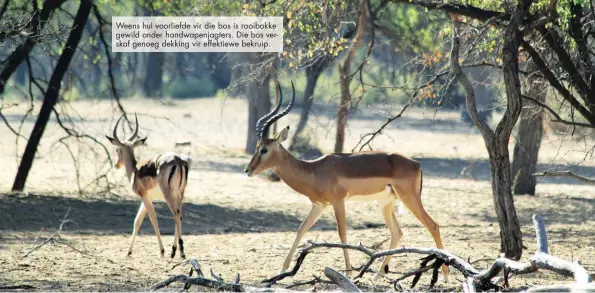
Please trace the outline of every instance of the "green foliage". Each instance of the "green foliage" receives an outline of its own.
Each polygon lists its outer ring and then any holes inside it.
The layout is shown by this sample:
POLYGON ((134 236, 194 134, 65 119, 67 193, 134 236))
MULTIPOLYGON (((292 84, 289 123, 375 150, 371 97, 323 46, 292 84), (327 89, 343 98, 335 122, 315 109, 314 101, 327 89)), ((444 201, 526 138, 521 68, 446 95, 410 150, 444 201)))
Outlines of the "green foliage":
POLYGON ((191 77, 186 78, 188 79, 177 79, 170 85, 167 88, 164 92, 165 95, 174 98, 190 98, 211 97, 215 96, 217 92, 213 87, 212 83, 209 78, 204 78, 198 79, 191 77))

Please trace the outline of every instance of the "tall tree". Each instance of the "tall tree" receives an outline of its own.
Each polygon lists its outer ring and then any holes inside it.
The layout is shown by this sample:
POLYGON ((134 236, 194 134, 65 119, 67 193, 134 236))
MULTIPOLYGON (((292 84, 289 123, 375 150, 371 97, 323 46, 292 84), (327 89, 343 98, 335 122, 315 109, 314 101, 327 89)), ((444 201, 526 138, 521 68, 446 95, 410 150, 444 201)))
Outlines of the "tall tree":
POLYGON ((521 22, 528 10, 531 0, 519 0, 504 31, 504 38, 502 52, 502 68, 506 93, 507 107, 502 119, 498 124, 495 130, 492 130, 486 122, 480 119, 476 105, 474 89, 471 83, 463 71, 459 61, 460 39, 460 17, 451 13, 453 25, 452 34, 451 67, 459 81, 463 85, 466 95, 466 103, 471 119, 482 135, 488 151, 490 161, 492 178, 492 191, 495 208, 499 224, 501 237, 501 249, 508 258, 519 259, 522 254, 522 236, 511 190, 511 178, 508 145, 512 130, 520 115, 522 104, 518 64, 518 52, 520 36, 519 30, 521 22))
MULTIPOLYGON (((535 195, 536 183, 536 177, 532 175, 536 173, 538 157, 540 147, 543 133, 543 108, 535 103, 528 102, 523 105, 521 113, 513 156, 512 170, 514 194, 524 194, 535 195)), ((537 69, 534 63, 530 62, 528 68, 530 74, 525 83, 525 89, 526 95, 533 98, 543 104, 547 95, 547 86, 546 82, 540 74, 537 74, 537 69)))
POLYGON ((40 141, 45 129, 50 116, 58 100, 63 79, 79 44, 93 4, 91 0, 81 0, 79 8, 73 22, 72 29, 50 79, 44 96, 44 100, 35 124, 31 133, 21 160, 12 189, 14 191, 21 191, 23 190, 37 150, 40 141))
MULTIPOLYGON (((254 70, 263 76, 258 76, 250 77, 246 82, 246 90, 248 97, 248 115, 247 136, 247 140, 245 149, 246 153, 254 153, 256 148, 256 144, 258 140, 255 129, 256 122, 270 111, 271 106, 270 95, 270 74, 264 70, 254 70)), ((256 67, 259 61, 258 59, 257 53, 244 53, 245 59, 244 59, 250 67, 256 67)), ((268 137, 268 130, 267 133, 263 133, 263 137, 268 137)))
POLYGON ((343 152, 345 137, 345 131, 347 120, 348 108, 351 102, 350 85, 353 78, 353 74, 351 71, 351 67, 353 60, 358 48, 364 39, 366 25, 367 25, 368 14, 365 1, 360 2, 358 21, 356 32, 356 38, 353 42, 342 65, 338 65, 338 69, 340 74, 340 100, 338 110, 336 135, 334 151, 338 153, 343 152))
MULTIPOLYGON (((144 95, 147 97, 158 97, 162 96, 163 84, 163 79, 165 59, 165 52, 149 52, 147 55, 146 64, 146 68, 144 72, 143 89, 144 95)), ((161 14, 159 11, 157 11, 152 2, 148 2, 146 6, 142 7, 143 15, 150 16, 157 16, 161 14)))

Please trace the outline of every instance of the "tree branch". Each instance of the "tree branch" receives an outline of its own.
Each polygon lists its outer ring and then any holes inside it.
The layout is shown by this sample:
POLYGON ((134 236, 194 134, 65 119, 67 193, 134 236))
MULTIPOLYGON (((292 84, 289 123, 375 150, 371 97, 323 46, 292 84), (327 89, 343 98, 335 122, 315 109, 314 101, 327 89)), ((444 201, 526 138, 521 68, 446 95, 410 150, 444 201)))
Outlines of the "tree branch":
POLYGON ((574 108, 578 110, 585 119, 590 123, 595 125, 595 114, 593 114, 578 101, 571 93, 571 92, 562 85, 555 76, 554 74, 549 68, 545 62, 533 47, 526 41, 521 39, 521 46, 528 52, 531 57, 532 61, 537 65, 539 69, 553 87, 561 94, 563 98, 571 104, 574 108))
POLYGON ((537 173, 533 174, 533 176, 544 176, 563 177, 570 177, 587 184, 595 185, 595 179, 586 177, 579 175, 576 174, 571 171, 544 171, 537 173))
POLYGON ((556 118, 555 120, 551 120, 552 122, 561 123, 566 125, 577 126, 588 128, 595 128, 595 125, 590 124, 571 121, 565 120, 560 117, 553 109, 544 103, 543 103, 539 101, 534 98, 524 95, 522 95, 522 98, 530 101, 545 109, 556 118))
POLYGON ((325 267, 324 272, 325 276, 327 277, 331 280, 346 292, 362 292, 351 280, 333 269, 329 267, 325 267))
POLYGON ((503 20, 509 19, 511 14, 507 14, 495 11, 478 8, 476 6, 453 2, 451 3, 445 3, 446 1, 418 0, 391 0, 395 3, 404 3, 411 4, 433 10, 439 10, 459 15, 463 15, 469 17, 480 20, 488 20, 492 18, 497 18, 503 20))
POLYGON ((481 119, 478 113, 475 96, 475 92, 473 86, 466 75, 463 71, 459 61, 460 41, 459 22, 457 16, 451 14, 452 24, 452 44, 450 58, 452 71, 462 85, 465 91, 467 108, 471 119, 482 135, 486 144, 493 139, 494 133, 487 123, 481 119))

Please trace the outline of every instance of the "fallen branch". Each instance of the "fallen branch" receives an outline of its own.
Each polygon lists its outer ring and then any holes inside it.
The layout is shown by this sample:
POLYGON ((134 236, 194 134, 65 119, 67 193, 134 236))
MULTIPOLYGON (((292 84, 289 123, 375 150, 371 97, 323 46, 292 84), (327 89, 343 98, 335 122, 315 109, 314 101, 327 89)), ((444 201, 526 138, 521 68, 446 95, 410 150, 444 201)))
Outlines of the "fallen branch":
POLYGON ((36 289, 36 287, 30 285, 22 284, 20 285, 12 285, 0 286, 0 290, 27 290, 36 289))
MULTIPOLYGON (((370 258, 361 268, 357 278, 362 277, 372 264, 379 258, 390 255, 410 253, 426 255, 422 261, 419 269, 409 272, 392 282, 396 290, 403 290, 399 282, 413 275, 412 288, 416 285, 423 273, 432 270, 430 289, 437 281, 440 267, 444 265, 451 266, 460 272, 465 278, 462 285, 463 292, 471 292, 493 290, 501 291, 503 288, 498 284, 501 278, 495 278, 503 271, 504 287, 508 287, 508 278, 513 275, 518 275, 532 273, 540 269, 548 270, 564 276, 574 277, 574 283, 562 285, 528 288, 527 292, 582 292, 595 292, 595 285, 592 281, 591 275, 577 262, 570 262, 548 254, 547 236, 543 219, 539 215, 534 215, 533 220, 536 233, 537 251, 528 262, 520 262, 501 257, 497 259, 487 269, 482 271, 478 270, 462 258, 443 250, 435 248, 421 248, 403 247, 380 252, 375 252, 362 245, 354 245, 330 243, 320 243, 309 241, 305 247, 300 251, 295 264, 291 271, 273 277, 264 281, 266 288, 241 284, 238 273, 231 283, 226 282, 211 269, 211 275, 214 279, 204 277, 199 263, 194 259, 188 260, 193 268, 188 275, 174 275, 150 287, 150 291, 158 290, 175 282, 184 282, 184 289, 188 289, 190 285, 197 285, 221 291, 247 292, 271 292, 270 287, 277 282, 288 277, 295 276, 299 270, 305 258, 313 249, 322 248, 334 248, 354 250, 365 254, 370 258), (193 270, 197 272, 198 277, 191 277, 193 270)), ((329 267, 325 267, 324 274, 344 291, 349 292, 362 292, 351 280, 329 267)), ((301 285, 331 282, 316 277, 312 280, 291 285, 287 288, 295 287, 301 285)), ((276 292, 287 289, 273 288, 276 292)))
POLYGON ((335 270, 329 267, 325 267, 324 272, 325 276, 327 277, 340 287, 343 291, 348 292, 362 292, 351 280, 335 270))
POLYGON ((287 289, 305 285, 315 285, 319 283, 330 284, 334 284, 333 282, 326 280, 323 279, 317 276, 313 276, 313 279, 307 281, 299 282, 295 283, 285 287, 287 289))
POLYGON ((545 171, 538 173, 534 173, 533 176, 544 176, 565 177, 571 177, 575 179, 584 183, 591 184, 595 184, 595 179, 581 176, 576 174, 571 171, 545 171))
POLYGON ((38 249, 49 243, 55 243, 60 237, 60 235, 63 230, 65 224, 74 222, 72 220, 68 219, 68 216, 71 210, 70 208, 69 208, 59 226, 59 227, 56 232, 49 237, 47 238, 41 243, 35 246, 28 251, 23 255, 23 257, 27 257, 28 256, 33 252, 38 249))
POLYGON ((60 244, 66 246, 74 251, 84 255, 96 258, 104 259, 111 263, 115 263, 113 260, 94 255, 89 253, 84 250, 79 249, 68 240, 63 239, 61 235, 65 225, 68 223, 76 223, 70 219, 67 219, 71 209, 69 208, 61 222, 57 230, 51 235, 43 241, 33 247, 25 253, 24 253, 22 257, 28 257, 32 253, 38 249, 48 244, 60 244))
POLYGON ((404 247, 375 253, 362 245, 357 246, 345 244, 308 242, 307 246, 300 251, 296 263, 291 271, 273 277, 262 282, 271 285, 278 281, 295 275, 299 270, 306 256, 314 249, 321 247, 347 249, 358 251, 367 255, 369 259, 361 268, 355 279, 362 277, 372 264, 379 258, 391 255, 410 253, 428 255, 423 260, 419 269, 407 273, 403 276, 393 281, 396 289, 398 282, 414 275, 412 287, 416 284, 422 273, 432 270, 433 272, 430 288, 436 283, 439 269, 443 264, 457 269, 465 278, 464 290, 471 292, 477 290, 481 291, 494 289, 501 290, 502 288, 494 278, 504 271, 504 283, 507 288, 509 275, 518 275, 532 273, 540 269, 548 270, 564 276, 574 277, 576 283, 571 286, 589 284, 586 289, 593 287, 591 276, 578 262, 570 262, 548 254, 547 237, 543 220, 540 216, 534 214, 533 219, 536 235, 536 239, 538 250, 528 262, 520 262, 502 257, 498 258, 488 269, 482 271, 478 270, 465 260, 449 252, 435 248, 420 248, 404 247), (434 259, 433 264, 427 264, 434 259))

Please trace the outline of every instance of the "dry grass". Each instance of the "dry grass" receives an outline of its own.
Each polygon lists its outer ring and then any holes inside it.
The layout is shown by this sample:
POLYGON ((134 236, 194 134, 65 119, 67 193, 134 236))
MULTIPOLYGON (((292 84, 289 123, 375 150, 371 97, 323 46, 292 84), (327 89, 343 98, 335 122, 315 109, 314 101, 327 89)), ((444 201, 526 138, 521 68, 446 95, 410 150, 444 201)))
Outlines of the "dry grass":
MULTIPOLYGON (((71 142, 84 170, 80 175, 81 187, 86 185, 104 171, 117 186, 108 197, 98 189, 87 188, 84 196, 79 196, 72 161, 63 147, 51 144, 64 134, 53 121, 44 135, 43 143, 28 181, 28 195, 12 195, 8 192, 18 166, 14 154, 23 150, 24 142, 16 150, 13 137, 5 126, 0 129, 0 163, 1 167, 0 194, 0 284, 30 284, 42 290, 77 291, 81 290, 108 291, 140 290, 174 273, 187 273, 187 267, 172 268, 179 260, 159 259, 156 239, 147 219, 144 224, 132 258, 125 258, 133 220, 140 202, 125 189, 123 171, 112 170, 105 154, 71 142), (39 235, 46 236, 57 228, 64 214, 70 208, 70 218, 77 222, 62 234, 95 257, 81 254, 65 246, 46 246, 22 259, 23 252, 32 247, 39 235)), ((244 282, 256 283, 278 271, 300 223, 309 210, 309 201, 282 184, 245 176, 242 171, 249 158, 243 151, 247 133, 245 101, 236 100, 200 99, 178 102, 168 106, 152 101, 125 101, 126 109, 140 113, 141 134, 149 135, 148 146, 139 150, 138 156, 142 157, 173 148, 175 141, 191 141, 193 147, 177 151, 191 153, 194 159, 184 209, 184 229, 187 256, 195 258, 229 280, 239 271, 244 282), (169 117, 170 121, 154 117, 169 117)), ((499 240, 497 223, 492 203, 487 154, 482 140, 475 130, 459 122, 457 113, 445 112, 434 113, 413 108, 375 141, 375 148, 404 153, 419 160, 425 171, 423 201, 428 211, 440 225, 446 248, 482 267, 498 255, 499 240), (475 162, 477 182, 459 174, 470 162, 475 162)), ((580 261, 591 271, 595 271, 594 220, 595 189, 566 179, 548 179, 537 186, 538 197, 517 196, 515 202, 525 237, 526 257, 534 250, 531 215, 536 212, 545 218, 553 255, 580 261)), ((586 175, 595 175, 593 164, 583 159, 592 142, 588 139, 579 142, 548 135, 540 153, 540 168, 580 163, 583 167, 573 170, 586 175)), ((349 203, 348 208, 349 242, 370 245, 389 237, 375 203, 349 203)), ((77 127, 107 143, 103 138, 117 118, 112 115, 113 105, 107 102, 75 102, 70 111, 85 118, 77 127)), ((395 109, 368 109, 350 118, 346 146, 352 147, 362 134, 373 130, 383 123, 387 111, 395 109)), ((321 275, 324 266, 343 267, 342 252, 320 250, 306 259, 301 273, 285 283, 309 279, 312 274, 321 275)), ((332 150, 334 134, 333 112, 318 108, 311 123, 315 140, 324 151, 332 150)), ((434 246, 430 236, 410 212, 398 217, 405 234, 400 245, 413 246, 434 246)), ((306 238, 336 242, 338 238, 331 212, 327 212, 306 238)), ((167 247, 173 239, 173 221, 167 208, 162 202, 156 207, 164 243, 167 247)), ((512 285, 547 284, 566 280, 546 273, 539 273, 526 277, 513 279, 512 285)), ((397 274, 418 266, 418 255, 395 257, 390 269, 397 274)), ((450 284, 440 284, 442 289, 460 289, 456 273, 450 284)), ((281 121, 282 125, 295 125, 298 110, 281 121)), ((6 113, 12 122, 22 116, 22 108, 6 113)), ((361 262, 363 257, 352 252, 353 264, 361 262)), ((25 134, 32 128, 33 119, 24 124, 25 134)))

